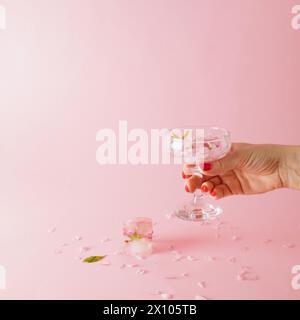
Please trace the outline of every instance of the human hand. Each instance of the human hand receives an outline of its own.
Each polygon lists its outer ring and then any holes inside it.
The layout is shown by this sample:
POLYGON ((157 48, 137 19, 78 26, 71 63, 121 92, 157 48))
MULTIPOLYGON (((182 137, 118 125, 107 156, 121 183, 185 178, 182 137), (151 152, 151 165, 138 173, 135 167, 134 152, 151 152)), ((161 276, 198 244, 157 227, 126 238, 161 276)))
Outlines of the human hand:
POLYGON ((300 147, 294 146, 270 145, 259 145, 240 143, 234 143, 229 154, 223 158, 209 163, 204 163, 202 167, 203 177, 189 175, 189 170, 192 165, 184 165, 182 175, 186 182, 186 192, 194 192, 198 187, 205 193, 209 193, 213 198, 220 199, 227 196, 243 194, 246 195, 262 193, 285 187, 288 188, 300 189, 300 147))

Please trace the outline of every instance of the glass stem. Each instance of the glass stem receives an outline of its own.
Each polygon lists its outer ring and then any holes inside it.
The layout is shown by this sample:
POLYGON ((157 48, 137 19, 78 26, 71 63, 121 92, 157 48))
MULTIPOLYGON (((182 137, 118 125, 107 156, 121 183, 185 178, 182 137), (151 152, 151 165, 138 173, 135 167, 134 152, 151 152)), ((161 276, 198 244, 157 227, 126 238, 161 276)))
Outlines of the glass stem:
POLYGON ((203 194, 201 191, 202 190, 197 189, 196 190, 193 195, 193 204, 196 204, 199 199, 203 198, 204 195, 203 194))

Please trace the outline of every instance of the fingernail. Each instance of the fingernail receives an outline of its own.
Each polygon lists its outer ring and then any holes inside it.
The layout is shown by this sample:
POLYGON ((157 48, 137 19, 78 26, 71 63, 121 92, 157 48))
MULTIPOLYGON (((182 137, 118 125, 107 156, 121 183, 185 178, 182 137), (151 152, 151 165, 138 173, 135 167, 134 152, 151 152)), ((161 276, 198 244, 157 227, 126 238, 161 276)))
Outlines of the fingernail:
POLYGON ((212 166, 212 164, 210 163, 203 163, 202 167, 201 165, 202 169, 202 170, 207 171, 211 170, 212 166))
POLYGON ((188 187, 189 186, 185 185, 185 190, 186 192, 190 192, 188 187))
POLYGON ((208 192, 208 187, 206 185, 202 185, 201 187, 201 191, 206 192, 204 193, 208 192))
POLYGON ((182 178, 185 179, 186 177, 187 176, 183 173, 185 172, 182 172, 182 178))
POLYGON ((212 197, 215 197, 216 196, 216 192, 214 191, 212 191, 211 194, 212 197))

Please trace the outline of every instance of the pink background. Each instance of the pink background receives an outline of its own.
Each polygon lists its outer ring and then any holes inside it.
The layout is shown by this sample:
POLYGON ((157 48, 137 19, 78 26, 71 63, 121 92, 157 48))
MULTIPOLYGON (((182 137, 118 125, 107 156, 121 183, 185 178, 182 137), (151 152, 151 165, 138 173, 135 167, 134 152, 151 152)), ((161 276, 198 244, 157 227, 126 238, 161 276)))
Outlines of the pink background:
POLYGON ((186 198, 178 166, 99 166, 94 158, 98 145, 95 140, 96 132, 103 127, 117 128, 119 120, 128 120, 130 128, 158 128, 184 124, 219 125, 230 129, 234 141, 299 144, 300 31, 291 29, 291 9, 297 0, 153 0, 0 0, 7 10, 7 30, 0 32, 0 262, 7 269, 7 289, 0 291, 0 298, 59 299, 67 298, 78 299, 153 299, 151 293, 159 290, 171 293, 178 299, 193 299, 196 293, 211 299, 300 299, 300 292, 291 288, 291 268, 300 262, 300 196, 296 191, 282 190, 258 196, 222 199, 224 227, 217 231, 213 227, 166 219, 165 215, 186 198), (148 259, 137 264, 149 271, 146 275, 137 275, 134 269, 119 269, 123 263, 134 263, 134 258, 110 255, 122 247, 121 222, 136 216, 148 216, 157 221, 155 232, 158 251, 148 259), (108 254, 109 267, 98 264, 87 265, 76 259, 81 245, 92 246, 91 254, 108 254), (237 281, 236 277, 242 266, 250 266, 259 277, 258 281, 237 281), (172 261, 170 244, 183 254, 196 256, 200 261, 172 261), (165 276, 178 275, 184 272, 190 275, 185 279, 169 280, 165 276), (208 288, 202 289, 195 284, 205 280, 208 288), (69 243, 60 254, 54 254, 65 243, 69 243), (80 234, 84 239, 76 242, 72 238, 80 234), (207 255, 217 258, 211 262, 204 260, 207 255), (241 236, 241 241, 231 241, 234 235, 241 236), (102 244, 104 237, 110 237, 113 241, 102 244), (229 262, 228 257, 237 257, 236 263, 229 262), (57 227, 56 232, 49 234, 47 229, 57 227), (294 248, 283 247, 293 242, 294 248), (267 238, 273 239, 269 244, 264 243, 267 238))

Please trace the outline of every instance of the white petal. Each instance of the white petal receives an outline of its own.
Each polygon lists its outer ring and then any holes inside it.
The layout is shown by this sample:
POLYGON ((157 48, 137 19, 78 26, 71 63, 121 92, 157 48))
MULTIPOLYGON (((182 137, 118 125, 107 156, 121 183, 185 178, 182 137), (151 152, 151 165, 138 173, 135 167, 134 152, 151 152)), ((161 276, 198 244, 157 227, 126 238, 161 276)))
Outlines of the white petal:
POLYGON ((174 214, 172 213, 168 213, 167 215, 166 213, 166 217, 165 215, 166 219, 170 220, 170 219, 174 218, 174 214))
POLYGON ((264 242, 266 244, 267 244, 273 241, 271 240, 273 239, 267 238, 269 239, 265 239, 264 242))
POLYGON ((128 268, 134 268, 138 267, 138 264, 126 264, 125 266, 128 268))
POLYGON ((196 257, 192 256, 187 256, 186 259, 190 261, 197 261, 198 259, 196 257))
POLYGON ((259 277, 255 274, 252 272, 245 269, 245 270, 240 271, 237 276, 237 280, 240 281, 254 281, 259 280, 259 277))
POLYGON ((182 273, 181 276, 182 277, 186 278, 187 277, 190 275, 187 273, 182 273))
POLYGON ((212 262, 216 260, 216 258, 211 256, 206 256, 203 258, 207 261, 212 262))
POLYGON ((197 287, 198 285, 199 287, 204 289, 205 287, 206 289, 206 283, 203 281, 201 281, 197 283, 197 287))
POLYGON ((168 293, 160 293, 161 298, 165 300, 168 300, 173 299, 173 295, 168 293))
POLYGON ((140 275, 144 275, 144 274, 148 273, 148 271, 144 269, 139 269, 135 272, 140 275))
POLYGON ((107 238, 109 237, 105 238, 101 240, 100 239, 100 243, 103 243, 101 244, 106 243, 111 241, 111 238, 107 238))
POLYGON ((236 263, 236 259, 237 261, 236 257, 232 257, 228 258, 228 261, 232 263, 236 263))
POLYGON ((90 246, 83 246, 79 248, 79 252, 82 253, 86 252, 92 249, 91 248, 90 246))
POLYGON ((297 246, 293 243, 286 243, 288 244, 283 244, 282 247, 286 248, 290 248, 291 249, 296 247, 297 246))

